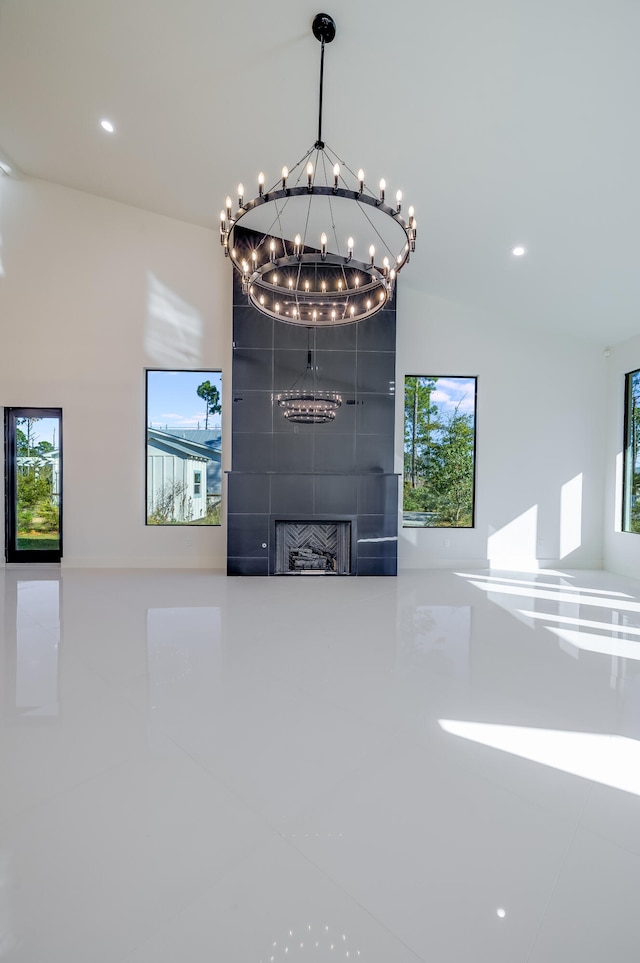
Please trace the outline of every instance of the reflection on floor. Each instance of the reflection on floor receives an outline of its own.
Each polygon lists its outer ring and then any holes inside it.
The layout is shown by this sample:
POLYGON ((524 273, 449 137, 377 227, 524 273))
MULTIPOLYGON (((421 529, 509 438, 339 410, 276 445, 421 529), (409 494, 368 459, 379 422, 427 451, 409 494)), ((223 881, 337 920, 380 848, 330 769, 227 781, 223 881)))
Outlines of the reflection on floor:
POLYGON ((232 579, 206 572, 90 572, 24 566, 1 571, 4 634, 0 650, 3 709, 0 721, 0 960, 15 963, 202 963, 262 963, 347 960, 365 963, 568 963, 630 963, 638 958, 640 869, 640 582, 593 572, 409 572, 396 579, 232 579))

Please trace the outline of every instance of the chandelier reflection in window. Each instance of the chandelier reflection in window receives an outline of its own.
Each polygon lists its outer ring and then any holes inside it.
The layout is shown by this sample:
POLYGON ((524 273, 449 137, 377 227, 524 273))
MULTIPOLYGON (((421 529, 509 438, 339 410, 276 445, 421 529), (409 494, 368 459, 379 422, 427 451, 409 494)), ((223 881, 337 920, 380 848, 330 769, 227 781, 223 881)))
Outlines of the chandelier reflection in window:
POLYGON ((325 44, 334 41, 336 24, 328 14, 318 14, 313 21, 313 35, 321 42, 318 135, 314 144, 292 168, 283 167, 280 178, 269 188, 263 172, 258 175, 258 196, 247 200, 243 184, 238 185, 236 210, 230 196, 220 214, 220 241, 242 280, 242 287, 251 304, 264 314, 290 323, 319 326, 349 323, 364 319, 384 308, 393 294, 396 277, 415 248, 417 226, 413 208, 409 207, 406 221, 403 215, 402 192, 398 189, 393 206, 387 202, 387 186, 383 178, 375 191, 369 190, 362 168, 355 174, 322 138, 322 117, 325 44), (246 231, 257 240, 248 244, 246 231))

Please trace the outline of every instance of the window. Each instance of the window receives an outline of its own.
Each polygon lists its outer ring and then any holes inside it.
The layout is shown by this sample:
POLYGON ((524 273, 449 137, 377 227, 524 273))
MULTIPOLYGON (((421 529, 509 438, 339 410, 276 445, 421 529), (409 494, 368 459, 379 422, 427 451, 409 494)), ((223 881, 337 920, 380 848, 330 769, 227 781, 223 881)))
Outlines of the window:
POLYGON ((221 521, 221 371, 189 371, 147 370, 146 375, 146 522, 150 525, 219 525, 221 521))
POLYGON ((623 520, 622 527, 624 532, 640 533, 640 369, 627 374, 625 380, 625 434, 624 457, 623 520))
POLYGON ((403 523, 404 527, 447 527, 470 528, 474 523, 476 377, 419 376, 411 375, 405 377, 403 523))
POLYGON ((62 411, 56 408, 6 408, 5 413, 5 484, 6 488, 5 509, 6 544, 5 553, 8 562, 59 562, 62 556, 62 411))

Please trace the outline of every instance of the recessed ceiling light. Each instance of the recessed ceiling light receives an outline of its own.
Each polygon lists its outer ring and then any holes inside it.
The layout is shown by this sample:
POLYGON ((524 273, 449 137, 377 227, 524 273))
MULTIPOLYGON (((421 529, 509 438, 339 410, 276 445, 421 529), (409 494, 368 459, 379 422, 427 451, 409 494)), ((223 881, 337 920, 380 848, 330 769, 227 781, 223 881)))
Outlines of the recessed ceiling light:
POLYGON ((505 918, 506 916, 506 912, 504 908, 498 908, 497 911, 497 916, 500 918, 505 918))
POLYGON ((114 127, 112 123, 107 119, 103 119, 100 123, 101 127, 107 132, 112 133, 114 132, 114 127))
POLYGON ((523 246, 519 245, 512 249, 512 253, 513 255, 518 257, 522 256, 526 253, 526 249, 523 246))

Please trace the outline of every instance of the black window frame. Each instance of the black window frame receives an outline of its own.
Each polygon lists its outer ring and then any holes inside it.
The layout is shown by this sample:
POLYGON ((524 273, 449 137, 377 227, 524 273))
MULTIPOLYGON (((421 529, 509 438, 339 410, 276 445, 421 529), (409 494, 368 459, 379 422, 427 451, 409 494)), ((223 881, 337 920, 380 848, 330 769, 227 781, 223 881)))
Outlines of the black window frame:
POLYGON ((432 375, 407 373, 404 377, 403 392, 403 444, 402 509, 402 528, 425 528, 452 531, 468 531, 476 528, 477 474, 477 446, 478 424, 478 389, 479 375, 448 374, 432 375), (448 525, 444 524, 426 525, 415 525, 408 524, 405 516, 410 513, 405 508, 404 500, 405 466, 404 462, 405 454, 404 435, 406 427, 405 402, 407 383, 407 379, 420 379, 436 381, 445 380, 473 381, 474 385, 473 406, 473 433, 471 523, 467 525, 448 525))
POLYGON ((637 418, 634 418, 634 411, 640 411, 640 369, 635 369, 625 374, 624 401, 624 432, 622 486, 622 508, 621 531, 626 534, 640 534, 640 505, 638 512, 638 530, 633 529, 631 515, 633 508, 633 501, 636 496, 640 502, 640 490, 637 496, 633 492, 634 463, 637 462, 640 449, 640 425, 634 431, 634 422, 637 426, 637 418), (633 388, 634 376, 638 376, 638 392, 634 395, 633 388))
MULTIPOLYGON (((216 529, 221 527, 223 523, 222 479, 223 475, 222 464, 222 446, 223 442, 222 427, 220 431, 221 471, 220 513, 220 521, 216 523, 203 524, 197 520, 175 523, 170 522, 155 524, 149 521, 148 470, 148 410, 149 376, 155 373, 193 374, 211 375, 215 374, 220 376, 220 402, 222 406, 222 391, 223 369, 214 367, 200 368, 145 367, 143 371, 144 379, 144 481, 143 503, 144 521, 145 528, 158 528, 177 527, 184 528, 196 526, 211 529, 216 529)), ((206 465, 202 472, 203 478, 204 492, 200 495, 207 501, 207 475, 206 465)))
POLYGON ((63 458, 63 410, 59 407, 33 407, 16 406, 4 408, 5 464, 5 559, 7 563, 59 563, 63 556, 63 507, 64 503, 63 458), (17 455, 16 430, 18 418, 57 418, 59 427, 58 447, 59 451, 59 465, 58 520, 59 532, 57 549, 18 549, 17 544, 17 455))

